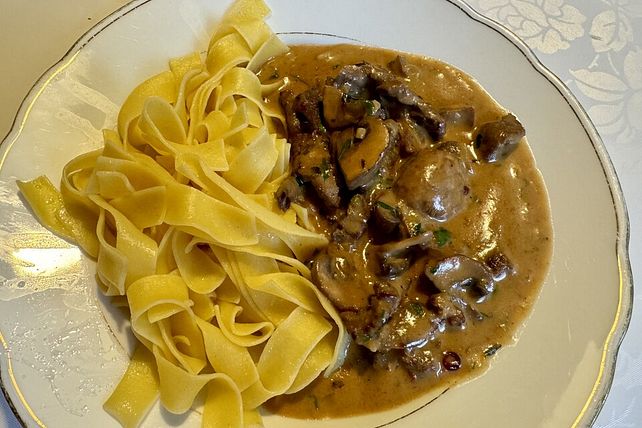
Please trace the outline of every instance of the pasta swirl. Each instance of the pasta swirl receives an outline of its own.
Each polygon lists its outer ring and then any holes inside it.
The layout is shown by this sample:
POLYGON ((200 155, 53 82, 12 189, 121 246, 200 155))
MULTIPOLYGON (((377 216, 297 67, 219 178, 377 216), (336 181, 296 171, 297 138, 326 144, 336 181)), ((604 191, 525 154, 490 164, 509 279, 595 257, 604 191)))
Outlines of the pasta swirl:
POLYGON ((261 0, 238 0, 227 12, 204 57, 194 54, 170 61, 170 69, 146 80, 131 92, 118 115, 118 132, 105 130, 103 149, 76 157, 64 168, 60 193, 44 176, 18 185, 42 223, 63 237, 74 241, 96 260, 98 284, 107 295, 127 300, 133 333, 140 341, 126 373, 103 407, 125 427, 136 427, 158 397, 169 412, 181 413, 190 409, 199 393, 204 396, 203 427, 240 426, 261 421, 256 408, 272 396, 299 391, 325 370, 328 374, 340 364, 345 350, 346 335, 337 312, 309 280, 310 272, 301 261, 328 242, 324 237, 312 231, 304 208, 295 206, 283 214, 274 204, 273 192, 289 173, 289 143, 275 131, 285 122, 282 112, 267 105, 262 99, 281 84, 262 85, 255 73, 265 60, 287 49, 264 22, 270 11, 261 0))

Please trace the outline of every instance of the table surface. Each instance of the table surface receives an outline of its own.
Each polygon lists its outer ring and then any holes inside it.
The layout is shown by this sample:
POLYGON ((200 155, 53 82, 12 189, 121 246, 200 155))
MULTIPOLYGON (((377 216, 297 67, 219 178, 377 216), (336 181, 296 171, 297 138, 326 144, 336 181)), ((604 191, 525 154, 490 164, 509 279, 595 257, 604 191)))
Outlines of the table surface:
MULTIPOLYGON (((617 171, 628 207, 631 228, 630 255, 634 280, 642 275, 642 187, 640 183, 642 176, 642 0, 468 0, 469 4, 483 14, 504 24, 528 44, 545 66, 558 75, 580 101, 597 127, 617 171)), ((59 60, 80 36, 101 19, 128 2, 123 0, 98 0, 75 2, 64 0, 0 0, 0 119, 0 139, 10 130, 20 102, 43 72, 59 60)), ((642 294, 635 295, 633 315, 630 326, 619 353, 615 378, 607 401, 596 423, 597 428, 642 427, 642 294)), ((13 428, 19 425, 0 396, 0 428, 13 428)))

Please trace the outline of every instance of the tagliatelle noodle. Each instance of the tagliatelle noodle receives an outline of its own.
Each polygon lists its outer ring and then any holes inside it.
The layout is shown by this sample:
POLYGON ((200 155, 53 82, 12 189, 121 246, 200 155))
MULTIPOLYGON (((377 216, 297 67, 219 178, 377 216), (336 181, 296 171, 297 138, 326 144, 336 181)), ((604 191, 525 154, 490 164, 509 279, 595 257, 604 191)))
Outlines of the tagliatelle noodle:
POLYGON ((40 221, 54 232, 79 244, 97 263, 97 279, 104 293, 129 307, 132 331, 139 341, 126 373, 103 407, 125 427, 136 427, 158 398, 168 411, 181 414, 194 406, 197 396, 202 396, 203 427, 238 426, 261 423, 257 407, 273 396, 299 391, 322 373, 330 373, 341 364, 348 337, 334 308, 309 280, 310 270, 301 262, 328 242, 312 229, 305 208, 295 205, 284 213, 277 208, 273 194, 283 179, 289 175, 289 143, 276 131, 284 127, 283 113, 265 103, 263 98, 283 85, 281 81, 262 85, 255 73, 263 62, 287 49, 264 21, 270 12, 262 0, 239 0, 229 7, 203 58, 197 53, 169 61, 170 69, 146 80, 131 92, 118 114, 118 132, 104 130, 104 148, 72 159, 64 168, 59 192, 44 176, 18 185, 40 221))

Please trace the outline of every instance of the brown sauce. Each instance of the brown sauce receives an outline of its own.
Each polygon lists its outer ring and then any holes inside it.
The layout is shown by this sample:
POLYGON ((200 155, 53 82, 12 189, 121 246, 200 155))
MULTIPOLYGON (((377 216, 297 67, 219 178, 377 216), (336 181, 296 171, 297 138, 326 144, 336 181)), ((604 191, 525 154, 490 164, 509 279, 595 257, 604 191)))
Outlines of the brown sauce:
MULTIPOLYGON (((483 259, 499 248, 509 258, 515 272, 500 282, 491 297, 479 305, 484 320, 469 323, 464 330, 452 331, 439 336, 439 348, 457 353, 461 358, 460 369, 452 371, 443 369, 438 373, 413 378, 401 366, 389 370, 373 367, 364 351, 352 345, 344 366, 328 378, 321 377, 301 392, 272 399, 265 405, 269 411, 297 418, 315 418, 338 417, 378 411, 396 406, 436 389, 443 389, 455 382, 481 374, 488 366, 493 354, 502 346, 512 344, 514 335, 530 311, 547 272, 552 250, 552 229, 548 199, 544 184, 528 145, 523 140, 514 152, 501 163, 474 163, 470 184, 474 199, 465 210, 441 225, 451 233, 452 239, 440 250, 444 255, 463 254, 476 259, 483 259)), ((405 54, 414 74, 408 85, 435 108, 448 108, 465 104, 476 108, 475 126, 497 119, 507 113, 470 76, 440 61, 405 54)), ((396 57, 397 52, 376 48, 346 45, 332 46, 292 46, 290 52, 267 63, 260 74, 261 79, 288 76, 293 88, 310 86, 335 74, 340 66, 366 61, 373 64, 385 65, 396 57)), ((457 134, 465 131, 451 129, 444 139, 471 138, 457 134)))

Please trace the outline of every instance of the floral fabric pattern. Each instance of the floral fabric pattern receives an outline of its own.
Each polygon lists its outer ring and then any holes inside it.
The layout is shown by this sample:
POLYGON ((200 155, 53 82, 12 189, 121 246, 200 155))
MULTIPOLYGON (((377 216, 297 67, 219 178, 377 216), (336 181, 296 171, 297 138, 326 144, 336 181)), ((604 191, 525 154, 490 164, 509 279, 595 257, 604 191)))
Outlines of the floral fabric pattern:
POLYGON ((538 0, 534 1, 516 0, 479 0, 479 7, 486 16, 504 24, 534 49, 548 54, 570 48, 570 42, 584 35, 585 31, 583 25, 587 18, 578 9, 559 0, 538 0))
MULTIPOLYGON (((563 81, 578 99, 595 125, 604 142, 615 167, 625 196, 629 215, 631 235, 629 246, 634 283, 639 286, 642 275, 642 141, 642 0, 468 0, 469 4, 480 13, 500 23, 520 37, 533 51, 540 61, 563 81)), ((642 427, 642 294, 638 291, 634 299, 633 313, 630 325, 619 352, 614 380, 605 404, 594 425, 597 428, 625 428, 642 427)))

